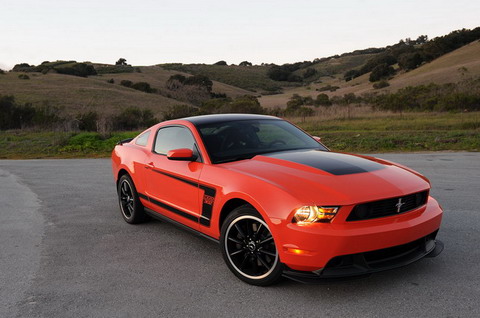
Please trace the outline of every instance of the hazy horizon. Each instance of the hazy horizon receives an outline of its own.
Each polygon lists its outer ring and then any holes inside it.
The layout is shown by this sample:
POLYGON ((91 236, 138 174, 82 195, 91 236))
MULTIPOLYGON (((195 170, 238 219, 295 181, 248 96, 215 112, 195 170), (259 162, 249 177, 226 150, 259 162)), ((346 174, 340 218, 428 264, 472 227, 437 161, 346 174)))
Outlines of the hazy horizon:
POLYGON ((135 65, 151 65, 161 63, 202 63, 211 64, 223 59, 229 64, 237 64, 245 60, 255 64, 268 63, 282 64, 314 59, 371 47, 381 47, 393 44, 407 37, 414 39, 420 35, 428 35, 430 39, 463 28, 471 29, 479 26, 480 2, 460 0, 455 2, 439 1, 399 1, 347 0, 324 3, 317 1, 261 1, 223 2, 218 0, 169 2, 148 0, 138 1, 132 4, 121 1, 106 0, 101 2, 89 0, 79 2, 55 0, 38 1, 30 0, 18 0, 5 3, 0 26, 3 31, 0 35, 0 68, 7 70, 19 63, 39 64, 44 61, 67 60, 87 61, 112 64, 121 57, 126 58, 128 63, 135 65))

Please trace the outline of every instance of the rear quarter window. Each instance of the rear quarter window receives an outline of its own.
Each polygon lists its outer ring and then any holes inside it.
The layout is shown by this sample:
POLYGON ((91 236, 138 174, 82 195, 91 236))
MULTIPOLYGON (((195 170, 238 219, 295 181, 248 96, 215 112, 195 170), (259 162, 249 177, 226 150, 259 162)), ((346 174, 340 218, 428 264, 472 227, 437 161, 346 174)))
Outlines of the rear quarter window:
POLYGON ((148 144, 148 140, 151 132, 149 131, 147 131, 140 135, 136 140, 135 144, 141 146, 146 146, 148 144))

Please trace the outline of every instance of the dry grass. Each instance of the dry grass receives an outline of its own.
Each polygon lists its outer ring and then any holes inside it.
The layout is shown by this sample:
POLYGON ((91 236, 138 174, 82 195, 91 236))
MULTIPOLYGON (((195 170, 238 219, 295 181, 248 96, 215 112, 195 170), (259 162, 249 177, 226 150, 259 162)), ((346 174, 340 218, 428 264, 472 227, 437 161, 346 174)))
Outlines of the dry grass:
POLYGON ((455 83, 470 78, 475 78, 480 76, 480 41, 475 41, 467 45, 445 55, 412 71, 399 74, 389 81, 390 86, 380 90, 374 90, 372 84, 369 80, 369 73, 363 75, 348 82, 344 82, 342 74, 336 74, 332 77, 325 76, 321 78, 322 83, 313 83, 307 87, 289 88, 285 89, 283 94, 268 96, 263 96, 260 100, 263 107, 284 107, 293 94, 298 94, 302 96, 312 96, 314 99, 320 92, 314 90, 326 85, 339 86, 340 88, 334 92, 321 92, 333 96, 342 96, 349 93, 354 93, 358 95, 371 92, 393 92, 405 87, 433 83, 441 84, 448 83, 455 83))
POLYGON ((143 109, 150 109, 156 114, 160 114, 170 105, 178 104, 178 101, 154 94, 148 94, 118 85, 106 83, 106 80, 111 77, 98 76, 86 78, 57 74, 49 74, 45 75, 38 73, 29 73, 30 79, 26 80, 18 79, 18 73, 9 73, 0 76, 0 94, 7 95, 14 95, 16 99, 19 103, 31 103, 35 105, 42 105, 46 103, 52 106, 59 107, 64 114, 73 114, 93 110, 103 114, 109 114, 118 113, 118 110, 127 107, 136 106, 143 109))
MULTIPOLYGON (((28 73, 30 80, 23 80, 18 78, 19 73, 7 73, 0 76, 0 95, 14 95, 19 103, 31 103, 37 106, 47 104, 59 108, 64 115, 70 115, 82 112, 93 111, 107 115, 113 114, 124 108, 134 106, 144 109, 150 109, 160 118, 166 109, 170 106, 178 104, 189 104, 157 94, 149 94, 119 85, 122 80, 129 80, 133 82, 147 82, 154 88, 159 88, 166 92, 165 84, 170 76, 180 72, 174 71, 169 71, 157 66, 150 67, 140 67, 141 72, 113 74, 106 74, 85 78, 59 74, 28 73), (114 79, 114 85, 106 82, 110 79, 114 79)), ((242 89, 214 81, 213 91, 217 93, 224 93, 228 96, 234 97, 252 93, 242 89)))

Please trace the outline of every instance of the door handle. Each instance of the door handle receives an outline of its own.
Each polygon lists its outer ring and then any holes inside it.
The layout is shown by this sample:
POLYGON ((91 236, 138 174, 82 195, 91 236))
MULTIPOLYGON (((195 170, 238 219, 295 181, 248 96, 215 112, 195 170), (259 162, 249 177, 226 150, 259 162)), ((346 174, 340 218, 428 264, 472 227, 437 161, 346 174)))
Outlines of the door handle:
POLYGON ((153 169, 154 167, 154 163, 152 162, 150 162, 146 164, 145 167, 147 169, 153 169))

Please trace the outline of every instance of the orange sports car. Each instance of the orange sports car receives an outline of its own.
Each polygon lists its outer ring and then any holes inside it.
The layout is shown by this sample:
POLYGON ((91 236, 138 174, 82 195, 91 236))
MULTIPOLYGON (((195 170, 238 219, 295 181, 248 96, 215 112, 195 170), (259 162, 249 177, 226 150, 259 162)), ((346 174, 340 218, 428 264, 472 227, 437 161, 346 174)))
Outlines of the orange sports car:
POLYGON ((431 257, 439 255, 444 245, 436 239, 443 213, 437 201, 429 195, 430 184, 427 178, 404 166, 376 158, 329 151, 321 142, 289 122, 271 116, 240 114, 221 114, 192 117, 162 122, 144 131, 135 138, 119 142, 112 153, 113 174, 116 182, 121 214, 127 223, 139 223, 153 217, 172 222, 219 243, 226 264, 237 277, 252 285, 268 285, 276 282, 283 276, 301 282, 314 282, 322 279, 363 275, 407 265, 426 256, 431 257))

